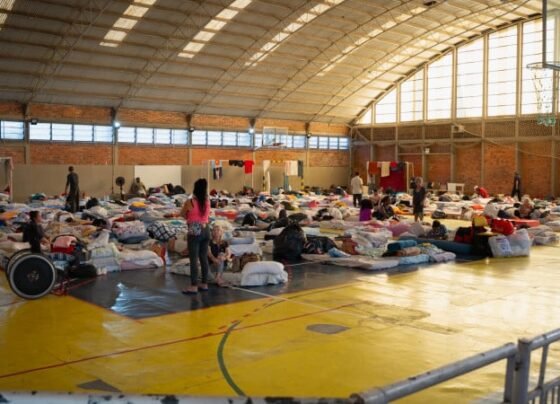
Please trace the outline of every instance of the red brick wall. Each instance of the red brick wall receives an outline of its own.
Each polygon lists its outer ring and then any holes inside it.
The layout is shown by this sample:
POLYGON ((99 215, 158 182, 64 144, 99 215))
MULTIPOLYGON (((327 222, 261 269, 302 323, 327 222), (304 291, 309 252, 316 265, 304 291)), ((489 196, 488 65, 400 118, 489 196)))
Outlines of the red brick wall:
MULTIPOLYGON (((191 122, 191 125, 198 129, 221 129, 244 130, 248 130, 250 125, 249 119, 241 117, 222 116, 206 115, 193 115, 191 122)), ((267 126, 273 126, 272 124, 267 126)))
POLYGON ((252 151, 249 149, 235 149, 205 148, 192 148, 192 160, 191 165, 199 165, 206 164, 205 161, 210 160, 228 160, 232 159, 239 160, 252 160, 252 151))
MULTIPOLYGON (((548 141, 540 141, 538 142, 527 142, 519 144, 520 154, 520 172, 522 180, 522 192, 531 195, 531 197, 545 197, 551 194, 551 169, 552 161, 551 157, 544 156, 551 156, 552 142, 548 141)), ((513 181, 513 175, 509 185, 511 189, 513 181)))
POLYGON ((306 151, 275 150, 258 150, 255 154, 256 161, 260 164, 264 160, 305 160, 306 156, 306 151))
POLYGON ((378 161, 394 161, 396 160, 395 153, 395 147, 391 145, 392 146, 375 146, 375 160, 378 161))
POLYGON ((515 147, 512 145, 498 145, 486 143, 484 157, 484 184, 477 184, 484 186, 491 195, 501 193, 506 194, 511 193, 511 189, 512 181, 515 170, 515 147))
POLYGON ((360 175, 364 180, 364 183, 367 177, 366 162, 370 160, 370 146, 358 146, 353 148, 352 173, 353 177, 354 172, 358 171, 360 175))
POLYGON ((481 148, 480 144, 476 144, 471 147, 455 147, 455 182, 465 184, 465 193, 472 193, 474 186, 480 184, 481 172, 481 148))
POLYGON ((72 123, 86 123, 109 124, 111 123, 111 112, 110 108, 97 107, 77 106, 53 104, 30 104, 28 108, 28 117, 48 121, 62 121, 72 123))
POLYGON ((418 176, 422 177, 426 179, 423 172, 422 161, 422 156, 417 154, 411 155, 401 154, 401 160, 404 161, 409 162, 413 164, 414 172, 414 176, 418 176))
POLYGON ((435 182, 442 184, 447 184, 447 182, 450 182, 451 175, 450 170, 451 170, 450 161, 450 155, 426 155, 427 163, 427 172, 424 176, 426 181, 435 182))
POLYGON ((112 147, 109 145, 86 145, 64 144, 36 143, 30 143, 30 160, 32 164, 61 164, 65 165, 69 164, 80 165, 101 165, 112 164, 112 147))
POLYGON ((171 147, 137 146, 127 146, 119 145, 118 149, 119 157, 118 161, 120 165, 188 165, 188 160, 189 156, 187 147, 171 147))
POLYGON ((14 164, 25 164, 25 145, 18 145, 10 146, 3 143, 0 147, 0 157, 12 157, 14 164))
POLYGON ((349 162, 349 152, 337 151, 310 151, 309 156, 309 167, 341 167, 348 166, 349 162))
POLYGON ((137 126, 148 126, 153 125, 153 126, 185 128, 187 127, 187 121, 186 114, 177 112, 154 111, 148 110, 126 109, 119 109, 117 117, 118 121, 123 125, 137 126))
POLYGON ((24 109, 23 105, 18 103, 12 102, 4 102, 0 104, 0 117, 10 119, 17 119, 19 120, 24 118, 24 109))
POLYGON ((309 131, 313 134, 327 134, 344 135, 348 135, 349 131, 348 127, 344 125, 340 125, 323 123, 318 123, 312 122, 310 124, 309 131))

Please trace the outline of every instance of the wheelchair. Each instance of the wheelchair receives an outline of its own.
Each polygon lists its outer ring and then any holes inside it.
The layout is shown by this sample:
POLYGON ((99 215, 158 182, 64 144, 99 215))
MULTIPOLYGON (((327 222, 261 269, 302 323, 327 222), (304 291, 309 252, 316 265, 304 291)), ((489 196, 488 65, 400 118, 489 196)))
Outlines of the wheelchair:
MULTIPOLYGON (((40 298, 52 292, 58 295, 66 294, 71 277, 67 266, 63 267, 56 264, 52 258, 53 254, 49 255, 41 253, 34 253, 29 249, 25 249, 16 252, 8 258, 4 260, 4 267, 10 289, 17 295, 25 299, 31 300, 40 298)), ((81 262, 85 259, 77 255, 73 258, 77 263, 81 262)), ((83 243, 78 239, 79 247, 76 252, 82 251, 83 243)))

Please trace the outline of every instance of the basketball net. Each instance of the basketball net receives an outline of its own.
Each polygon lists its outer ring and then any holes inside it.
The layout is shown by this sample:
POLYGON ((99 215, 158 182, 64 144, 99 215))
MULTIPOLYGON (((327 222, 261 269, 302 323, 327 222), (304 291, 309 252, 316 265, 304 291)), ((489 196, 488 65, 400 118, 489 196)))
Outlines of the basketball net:
POLYGON ((538 118, 536 123, 546 126, 554 126, 556 123, 556 117, 553 111, 554 94, 558 92, 558 74, 556 70, 546 67, 544 67, 542 62, 537 62, 526 65, 531 73, 537 101, 538 118))

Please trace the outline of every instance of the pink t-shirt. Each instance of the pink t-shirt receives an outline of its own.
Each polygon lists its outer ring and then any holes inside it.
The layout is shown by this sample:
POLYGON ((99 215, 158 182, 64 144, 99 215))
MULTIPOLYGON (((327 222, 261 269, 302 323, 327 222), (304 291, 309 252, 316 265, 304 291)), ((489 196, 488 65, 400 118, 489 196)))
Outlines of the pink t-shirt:
POLYGON ((210 209, 210 203, 208 199, 206 201, 206 208, 203 214, 201 211, 199 205, 198 200, 192 197, 191 201, 193 205, 193 209, 187 211, 186 216, 187 223, 191 223, 195 222, 202 223, 208 223, 209 219, 210 209))

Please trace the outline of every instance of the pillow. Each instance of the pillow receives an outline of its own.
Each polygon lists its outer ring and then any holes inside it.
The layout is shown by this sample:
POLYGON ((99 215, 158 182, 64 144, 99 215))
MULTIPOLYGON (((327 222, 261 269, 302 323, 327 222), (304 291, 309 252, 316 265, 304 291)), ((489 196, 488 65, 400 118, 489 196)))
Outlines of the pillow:
POLYGON ((278 262, 272 261, 259 261, 257 262, 250 262, 245 265, 242 271, 241 286, 261 286, 269 284, 273 284, 284 283, 288 281, 288 274, 284 270, 284 265, 278 262))

